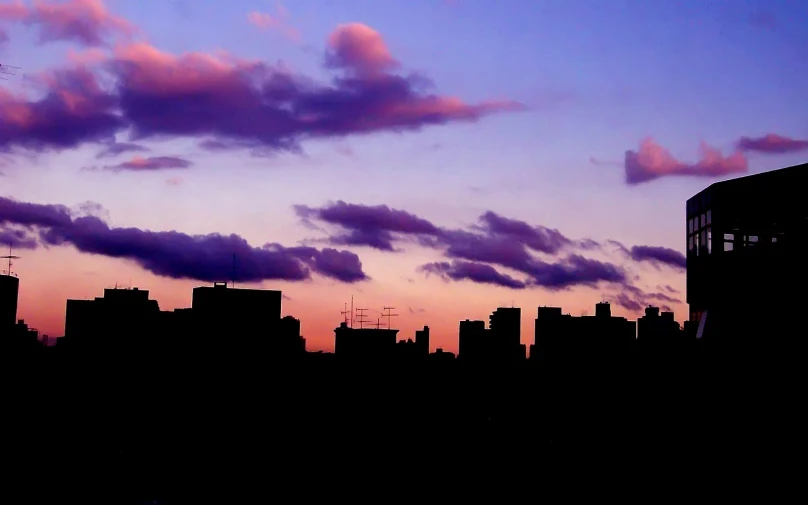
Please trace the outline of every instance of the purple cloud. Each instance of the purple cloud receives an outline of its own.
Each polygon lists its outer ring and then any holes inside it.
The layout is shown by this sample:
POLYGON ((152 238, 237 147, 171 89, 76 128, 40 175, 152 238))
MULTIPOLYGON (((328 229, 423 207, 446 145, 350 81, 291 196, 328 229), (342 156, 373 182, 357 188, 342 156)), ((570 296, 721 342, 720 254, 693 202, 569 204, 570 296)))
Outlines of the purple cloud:
POLYGON ((489 234, 513 239, 536 251, 551 254, 555 254, 562 248, 568 245, 572 242, 557 230, 539 226, 532 226, 523 221, 503 217, 491 211, 487 211, 479 217, 483 224, 482 228, 489 234))
POLYGON ((462 280, 468 280, 478 283, 496 285, 514 289, 524 289, 527 285, 522 281, 518 280, 497 271, 491 266, 487 264, 454 260, 456 261, 450 262, 434 262, 423 265, 417 269, 427 274, 434 274, 443 278, 457 281, 462 280))
POLYGON ((299 151, 302 141, 314 138, 342 138, 349 135, 414 131, 430 125, 475 121, 491 113, 522 110, 522 105, 512 102, 487 102, 469 105, 456 98, 432 93, 429 80, 414 74, 400 75, 383 63, 379 34, 361 24, 338 28, 329 40, 326 53, 336 73, 330 82, 318 83, 278 66, 231 57, 196 53, 178 55, 166 54, 143 42, 117 46, 111 56, 99 55, 89 61, 75 61, 72 66, 45 73, 37 78, 44 89, 44 97, 33 101, 0 91, 0 146, 38 151, 72 148, 86 142, 109 142, 117 133, 128 133, 132 141, 168 138, 197 138, 207 148, 250 148, 256 152, 299 151), (368 51, 371 41, 376 50, 368 51))
POLYGON ((312 272, 340 281, 350 283, 368 279, 364 273, 358 256, 348 251, 297 247, 287 248, 277 244, 268 244, 261 247, 253 247, 243 238, 234 234, 190 235, 175 231, 157 232, 135 228, 112 228, 99 217, 92 215, 80 215, 64 206, 26 203, 0 197, 0 226, 14 225, 38 231, 42 243, 50 246, 71 245, 81 252, 131 260, 143 268, 157 275, 177 279, 193 279, 201 281, 214 281, 231 278, 233 253, 237 259, 236 281, 255 282, 265 280, 284 280, 297 281, 309 279, 312 272))
MULTIPOLYGON (((613 303, 626 309, 634 312, 638 312, 651 305, 656 305, 660 302, 667 303, 681 303, 681 300, 672 297, 662 292, 655 292, 649 293, 636 286, 628 283, 620 287, 620 291, 613 298, 613 303)), ((664 305, 665 310, 670 310, 669 305, 664 305)))
POLYGON ((639 262, 645 261, 657 265, 664 265, 675 269, 686 270, 686 256, 680 252, 670 248, 653 246, 633 246, 630 250, 630 255, 633 260, 639 262))
MULTIPOLYGON (((367 206, 339 201, 319 208, 299 205, 294 208, 296 213, 309 228, 320 229, 319 224, 333 225, 339 229, 326 240, 334 244, 366 246, 385 251, 396 251, 396 241, 410 239, 424 247, 440 250, 444 256, 457 262, 438 262, 420 270, 424 272, 439 273, 445 278, 473 280, 507 286, 540 286, 549 289, 565 289, 577 285, 594 286, 601 282, 630 285, 627 272, 622 268, 611 263, 590 259, 574 252, 602 248, 600 243, 590 239, 572 240, 557 230, 501 216, 491 211, 483 212, 479 221, 468 230, 442 228, 423 218, 408 212, 383 205, 367 206), (544 261, 534 256, 531 251, 556 256, 567 249, 572 253, 555 262, 544 261), (510 278, 494 270, 494 265, 525 274, 524 280, 510 278), (481 270, 479 265, 491 265, 491 270, 481 270)), ((616 241, 606 241, 635 261, 651 261, 676 265, 677 253, 640 245, 631 250, 616 241)))
POLYGON ((182 158, 171 156, 159 156, 157 157, 148 157, 146 158, 136 157, 131 160, 114 165, 105 166, 104 169, 115 171, 152 171, 172 169, 183 169, 188 168, 193 164, 189 161, 182 158))
POLYGON ((148 150, 148 148, 138 144, 126 142, 116 142, 108 145, 95 156, 99 159, 118 156, 118 155, 129 152, 143 152, 148 150))
POLYGON ((35 249, 38 245, 36 238, 31 236, 27 231, 19 229, 0 227, 0 246, 5 247, 10 246, 15 249, 35 249))
POLYGON ((795 139, 775 134, 767 134, 767 135, 755 138, 745 137, 741 137, 738 143, 738 149, 745 151, 752 151, 770 154, 780 154, 800 152, 808 149, 808 140, 795 139))
POLYGON ((314 208, 303 205, 294 206, 295 213, 310 226, 314 220, 338 226, 345 231, 330 238, 332 244, 366 246, 385 251, 393 251, 394 232, 406 235, 436 235, 439 231, 438 227, 426 220, 404 211, 392 209, 385 205, 369 206, 353 204, 349 204, 343 201, 339 201, 320 208, 314 208))

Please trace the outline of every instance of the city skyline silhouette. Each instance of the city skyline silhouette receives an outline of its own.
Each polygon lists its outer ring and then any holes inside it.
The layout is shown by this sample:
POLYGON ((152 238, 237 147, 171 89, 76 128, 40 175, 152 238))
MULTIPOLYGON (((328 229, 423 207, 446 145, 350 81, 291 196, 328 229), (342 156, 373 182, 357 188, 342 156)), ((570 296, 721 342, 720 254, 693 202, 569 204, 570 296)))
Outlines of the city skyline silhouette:
POLYGON ((805 310, 808 158, 808 4, 783 0, 725 2, 389 0, 377 1, 0 0, 0 369, 3 373, 3 500, 10 503, 188 504, 308 500, 552 500, 554 486, 607 498, 611 489, 652 499, 671 493, 771 501, 800 483, 798 462, 804 450, 805 310))
POLYGON ((799 57, 801 7, 773 2, 681 10, 662 4, 634 13, 583 0, 560 5, 507 5, 490 12, 471 2, 389 2, 390 6, 253 5, 246 2, 181 8, 72 0, 46 16, 45 3, 10 3, 0 13, 2 65, 18 67, 0 86, 3 127, 0 136, 1 197, 41 205, 66 205, 73 224, 42 237, 23 234, 26 224, 2 224, 0 244, 16 241, 17 271, 27 280, 20 296, 21 313, 32 326, 53 337, 64 334, 64 299, 91 297, 113 285, 147 287, 165 309, 186 307, 196 284, 230 280, 232 254, 240 261, 238 284, 283 290, 290 312, 304 318, 310 346, 330 348, 334 314, 352 295, 371 311, 396 306, 402 332, 409 334, 428 323, 436 341, 448 349, 457 320, 486 318, 491 306, 556 305, 578 316, 606 296, 619 314, 635 320, 647 304, 668 305, 680 321, 687 318, 679 205, 712 181, 803 163, 806 136, 800 125, 804 67, 799 57), (199 264, 177 271, 170 256, 155 257, 139 241, 161 241, 162 255, 209 233, 228 237, 199 243, 199 264), (588 275, 558 290, 547 269, 588 275), (640 25, 653 56, 619 34, 636 32, 640 25), (287 112, 289 120, 281 130, 255 128, 287 112), (669 69, 675 61, 688 61, 704 72, 669 69), (514 51, 511 36, 523 37, 513 58, 494 58, 514 51), (692 16, 711 28, 693 35, 692 16), (400 23, 431 28, 401 32, 400 23), (735 30, 730 38, 721 37, 728 22, 735 30), (739 103, 754 104, 755 112, 741 111, 739 103), (555 50, 534 55, 535 48, 549 46, 555 50), (261 252, 264 244, 275 244, 272 254, 261 252), (750 74, 748 64, 768 69, 750 74), (486 52, 474 50, 485 39, 486 52))

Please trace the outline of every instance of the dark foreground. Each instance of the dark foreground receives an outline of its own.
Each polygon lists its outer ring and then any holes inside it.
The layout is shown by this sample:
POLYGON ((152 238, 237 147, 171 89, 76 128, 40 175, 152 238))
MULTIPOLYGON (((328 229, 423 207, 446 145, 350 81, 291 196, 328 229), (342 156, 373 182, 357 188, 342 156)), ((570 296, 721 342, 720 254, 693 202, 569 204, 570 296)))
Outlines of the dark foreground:
POLYGON ((374 365, 340 362, 329 356, 313 355, 273 362, 251 356, 189 356, 182 359, 75 358, 53 355, 4 360, 4 445, 6 503, 258 503, 275 498, 298 501, 320 499, 393 501, 442 497, 482 499, 493 491, 498 500, 536 498, 568 480, 576 483, 565 492, 602 494, 601 479, 628 492, 663 481, 653 494, 729 482, 726 493, 778 481, 767 496, 783 490, 802 455, 805 427, 800 369, 769 367, 765 374, 730 363, 721 365, 701 357, 684 360, 635 358, 610 367, 588 363, 562 371, 521 365, 504 368, 477 368, 454 362, 382 363, 374 365))

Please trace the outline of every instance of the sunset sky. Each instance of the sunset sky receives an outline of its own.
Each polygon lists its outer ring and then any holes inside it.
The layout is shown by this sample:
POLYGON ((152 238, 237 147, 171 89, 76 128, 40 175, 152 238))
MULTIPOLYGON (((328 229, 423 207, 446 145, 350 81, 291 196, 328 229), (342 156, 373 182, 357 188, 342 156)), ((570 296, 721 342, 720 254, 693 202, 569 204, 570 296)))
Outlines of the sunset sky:
POLYGON ((487 0, 288 0, 284 3, 240 0, 43 0, 28 2, 0 0, 0 64, 18 66, 0 85, 0 243, 13 242, 21 285, 19 316, 44 333, 62 335, 66 298, 91 298, 116 285, 148 289, 164 310, 190 306, 193 287, 231 278, 233 253, 237 254, 236 286, 281 289, 285 295, 283 313, 300 318, 309 349, 333 350, 333 332, 351 295, 375 323, 384 306, 396 307, 394 324, 405 339, 424 324, 432 327, 432 346, 456 351, 459 319, 486 319, 497 306, 522 306, 524 343, 532 343, 537 306, 554 304, 577 316, 605 297, 618 315, 636 319, 647 304, 671 308, 681 322, 687 315, 684 302, 685 200, 714 181, 803 163, 808 157, 808 3, 791 1, 487 0))

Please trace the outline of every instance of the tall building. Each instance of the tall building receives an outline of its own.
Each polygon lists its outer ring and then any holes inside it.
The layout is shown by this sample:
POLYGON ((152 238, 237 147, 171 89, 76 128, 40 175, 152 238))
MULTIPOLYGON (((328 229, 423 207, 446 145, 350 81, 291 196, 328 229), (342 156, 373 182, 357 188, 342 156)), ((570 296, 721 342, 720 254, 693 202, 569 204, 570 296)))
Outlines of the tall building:
POLYGON ((0 274, 0 335, 10 333, 13 329, 16 322, 18 301, 19 285, 19 280, 16 276, 10 275, 0 274))
POLYGON ((805 198, 805 189, 808 183, 808 164, 796 166, 716 183, 686 201, 687 293, 691 325, 698 325, 697 336, 707 341, 740 344, 742 340, 754 340, 765 334, 796 335, 802 325, 800 312, 804 297, 801 293, 808 275, 804 261, 808 234, 808 205, 805 198))
POLYGON ((428 355, 430 348, 430 330, 428 326, 424 326, 422 330, 415 330, 415 344, 417 348, 420 355, 428 355))
POLYGON ((495 310, 490 316, 489 321, 489 328, 492 339, 493 350, 503 361, 508 361, 525 358, 525 350, 521 343, 521 308, 515 307, 506 308, 500 307, 495 310))
POLYGON ((485 321, 467 319, 459 322, 459 346, 458 357, 466 362, 479 360, 486 355, 486 338, 488 331, 485 326, 485 321))
POLYGON ((268 338, 276 332, 280 324, 281 316, 282 292, 273 290, 231 288, 221 281, 211 286, 193 288, 192 306, 198 337, 227 338, 238 336, 247 336, 268 338))

